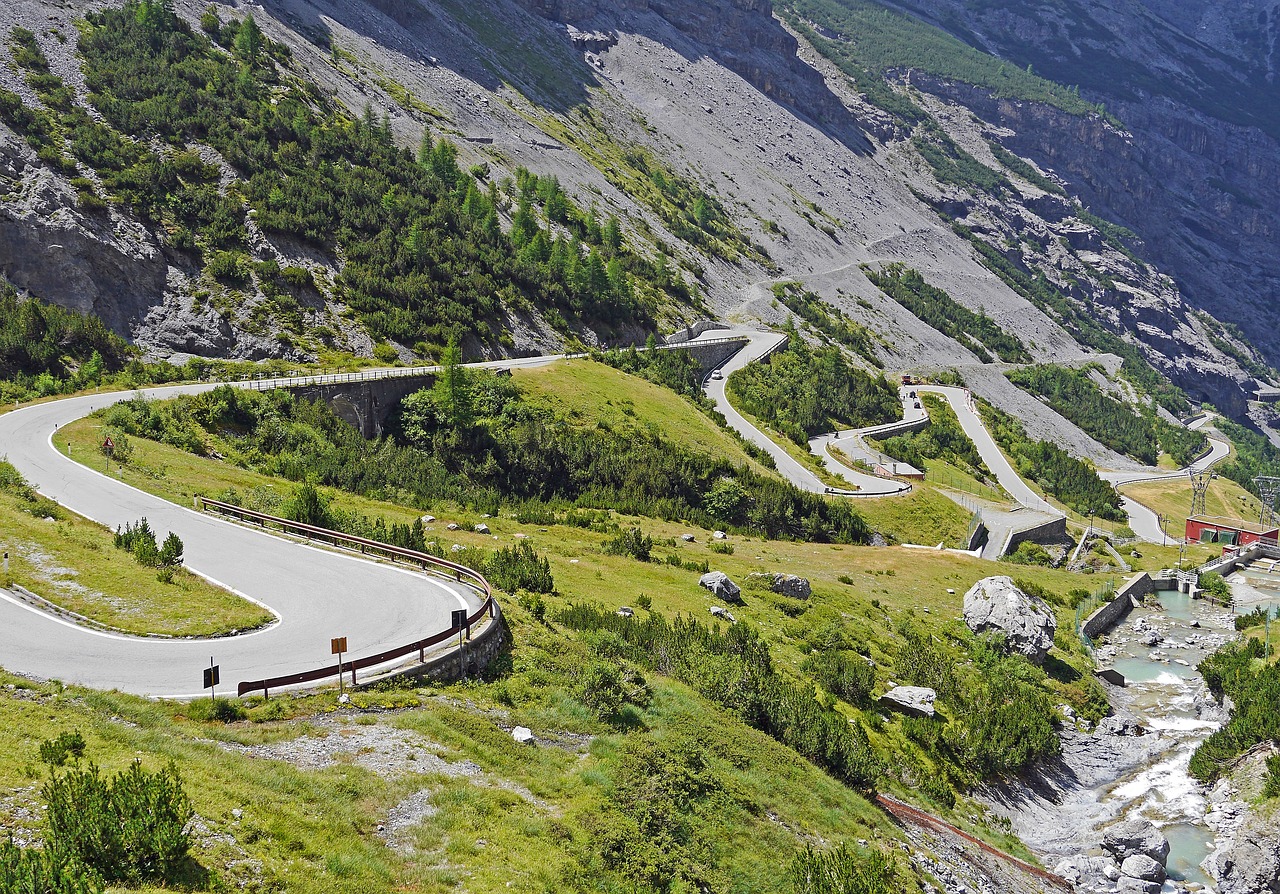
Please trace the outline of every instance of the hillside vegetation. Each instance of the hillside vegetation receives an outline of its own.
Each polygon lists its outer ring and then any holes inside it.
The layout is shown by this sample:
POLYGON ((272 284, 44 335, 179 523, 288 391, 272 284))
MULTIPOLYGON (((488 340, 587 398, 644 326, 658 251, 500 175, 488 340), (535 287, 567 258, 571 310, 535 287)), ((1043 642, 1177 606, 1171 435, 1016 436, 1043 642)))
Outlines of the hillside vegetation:
MULTIPOLYGON (((629 250, 616 219, 601 220, 574 206, 556 180, 518 171, 514 180, 492 183, 484 170, 462 172, 450 143, 425 137, 417 154, 394 144, 388 123, 368 113, 352 121, 293 69, 287 47, 265 38, 251 17, 222 22, 211 9, 200 22, 204 33, 196 32, 161 2, 130 0, 123 6, 92 13, 79 41, 90 100, 106 120, 96 120, 75 102, 26 33, 13 36, 27 51, 18 57, 48 109, 30 109, 14 93, 0 93, 0 118, 19 130, 48 160, 74 175, 80 165, 94 170, 103 187, 79 178, 83 208, 93 214, 110 201, 125 206, 165 234, 164 241, 181 263, 201 269, 228 313, 251 285, 267 298, 267 311, 294 337, 306 336, 307 307, 320 295, 350 306, 373 335, 433 353, 463 330, 496 348, 506 313, 541 313, 552 325, 649 326, 659 305, 691 298, 687 286, 665 261, 649 261, 629 250), (343 264, 336 282, 317 281, 313 269, 253 260, 249 245, 256 230, 300 242, 343 264), (230 185, 219 185, 222 171, 191 148, 195 143, 215 149, 234 175, 230 185), (152 137, 172 148, 156 149, 152 137)), ((695 211, 691 227, 715 225, 714 214, 695 211)))
POLYGON ((952 298, 946 291, 928 284, 918 272, 899 263, 893 263, 877 271, 864 264, 862 270, 873 284, 924 322, 943 334, 955 340, 978 356, 984 362, 990 362, 994 355, 1004 362, 1024 362, 1030 360, 1030 355, 1018 337, 1007 332, 984 313, 972 311, 952 298))
POLYGON ((806 445, 812 436, 842 428, 861 427, 901 419, 902 410, 897 391, 881 373, 874 376, 850 364, 836 346, 810 348, 793 329, 786 348, 774 353, 763 362, 750 365, 731 373, 725 387, 746 412, 769 423, 800 445, 806 445))
POLYGON ((1158 416, 1152 408, 1142 413, 1104 392, 1090 377, 1088 369, 1074 369, 1051 365, 1039 365, 1009 371, 1006 375, 1012 382, 1027 391, 1044 399, 1049 406, 1106 446, 1149 465, 1155 465, 1160 452, 1167 453, 1179 467, 1186 467, 1208 449, 1208 441, 1203 433, 1172 424, 1158 416))

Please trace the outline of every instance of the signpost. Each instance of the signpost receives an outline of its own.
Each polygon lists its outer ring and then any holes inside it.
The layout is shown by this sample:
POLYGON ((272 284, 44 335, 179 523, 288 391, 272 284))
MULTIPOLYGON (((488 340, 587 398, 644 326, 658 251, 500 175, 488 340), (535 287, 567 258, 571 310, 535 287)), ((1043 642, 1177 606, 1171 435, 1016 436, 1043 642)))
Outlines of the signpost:
POLYGON ((338 673, 340 690, 340 694, 343 693, 343 679, 342 656, 347 649, 347 637, 336 637, 331 639, 331 654, 338 656, 338 673))
POLYGON ((203 674, 203 688, 211 690, 211 701, 216 701, 216 686, 220 681, 220 667, 214 663, 214 659, 211 656, 209 668, 204 669, 203 674))
POLYGON ((461 677, 465 683, 466 680, 466 667, 464 637, 467 618, 467 613, 465 609, 457 609, 452 611, 451 616, 451 627, 458 628, 459 642, 459 648, 461 677))

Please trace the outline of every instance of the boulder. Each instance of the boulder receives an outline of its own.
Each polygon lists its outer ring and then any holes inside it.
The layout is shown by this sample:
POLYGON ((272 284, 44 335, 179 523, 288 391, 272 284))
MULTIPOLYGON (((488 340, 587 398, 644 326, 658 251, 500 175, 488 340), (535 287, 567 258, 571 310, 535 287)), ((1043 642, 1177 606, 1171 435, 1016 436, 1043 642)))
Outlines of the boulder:
POLYGON ((879 700, 882 705, 909 715, 921 717, 931 717, 935 715, 934 703, 936 699, 936 691, 930 688, 910 686, 897 686, 881 696, 879 700))
POLYGON ((459 525, 452 522, 446 525, 446 529, 450 531, 455 531, 459 530, 459 525))
POLYGON ((714 616, 721 619, 729 621, 731 623, 736 623, 736 618, 727 610, 721 606, 710 606, 710 613, 714 616))
MULTIPOLYGON (((1102 846, 1118 863, 1125 864, 1130 857, 1143 856, 1162 866, 1169 855, 1169 842, 1154 824, 1148 820, 1140 818, 1133 818, 1116 823, 1106 829, 1103 835, 1102 846)), ((1144 878, 1146 877, 1130 872, 1122 866, 1122 872, 1133 877, 1144 878)), ((1107 718, 1104 720, 1112 720, 1117 718, 1107 718)))
POLYGON ((421 516, 420 521, 424 524, 428 524, 432 523, 436 521, 436 517, 428 514, 421 516))
POLYGON ((1159 862, 1148 855, 1139 853, 1127 857, 1122 863, 1120 869, 1123 876, 1157 884, 1162 883, 1166 876, 1165 867, 1159 862))
POLYGON ((981 579, 964 595, 963 612, 966 623, 976 634, 994 630, 1004 633, 1007 648, 1012 652, 1022 655, 1035 664, 1041 664, 1052 646, 1057 623, 1054 613, 1043 600, 1023 593, 1008 576, 996 576, 981 579))
POLYGON ((705 588, 718 598, 726 602, 736 604, 742 604, 741 591, 740 587, 729 578, 726 573, 715 571, 703 575, 699 581, 700 586, 705 588))
POLYGON ((1159 631, 1152 629, 1147 629, 1140 638, 1141 643, 1149 647, 1153 647, 1159 644, 1163 639, 1159 631))
POLYGON ((1268 894, 1280 890, 1280 841, 1273 823, 1254 816, 1238 829, 1235 836, 1213 853, 1206 862, 1206 868, 1218 883, 1217 890, 1222 894, 1268 894))
POLYGON ((476 533, 485 534, 489 534, 490 530, 487 524, 481 523, 477 523, 473 528, 476 533))
POLYGON ((516 726, 512 731, 512 736, 514 741, 520 744, 532 745, 536 744, 536 738, 530 729, 520 726, 516 726))
POLYGON ((723 531, 716 530, 713 534, 713 538, 717 540, 723 540, 727 539, 727 534, 723 531))
POLYGON ((685 534, 681 535, 681 541, 690 543, 695 542, 696 537, 692 534, 685 534))
POLYGON ((1134 719, 1130 717, 1122 717, 1113 715, 1102 719, 1097 725, 1096 732, 1101 735, 1126 736, 1140 736, 1145 734, 1145 729, 1134 719))
POLYGON ((797 599, 808 599, 811 595, 811 586, 809 580, 803 577, 791 574, 773 573, 774 574, 752 573, 749 579, 765 581, 771 591, 797 599))

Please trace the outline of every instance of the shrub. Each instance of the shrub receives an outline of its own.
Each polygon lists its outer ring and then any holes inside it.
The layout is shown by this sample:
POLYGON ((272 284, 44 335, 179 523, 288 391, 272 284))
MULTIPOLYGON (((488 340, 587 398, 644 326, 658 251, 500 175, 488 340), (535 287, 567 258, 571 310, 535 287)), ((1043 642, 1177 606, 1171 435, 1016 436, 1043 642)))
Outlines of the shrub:
POLYGON ((897 865, 890 857, 879 851, 852 851, 842 844, 838 849, 824 853, 808 846, 796 856, 790 868, 794 894, 893 894, 908 888, 900 879, 897 865))
POLYGON ((874 687, 876 678, 873 666, 862 656, 846 650, 820 651, 807 658, 801 668, 825 690, 856 706, 865 706, 874 687))
POLYGON ((1047 566, 1051 563, 1050 555, 1044 547, 1031 541, 1024 541, 1010 554, 1002 558, 1002 561, 1014 564, 1047 566))
POLYGON ((67 733, 61 733, 57 737, 42 742, 39 748, 39 757, 42 762, 52 767, 63 767, 69 759, 76 765, 84 753, 86 746, 85 740, 77 730, 67 733))
POLYGON ((315 486, 307 481, 298 486, 284 507, 284 517, 300 523, 323 528, 332 527, 332 520, 329 510, 329 501, 315 486))
POLYGON ((652 536, 644 535, 638 526, 620 532, 614 537, 606 541, 603 545, 604 552, 609 555, 626 555, 638 560, 646 562, 650 560, 653 543, 652 536))
POLYGON ((185 713, 188 719, 198 722, 207 722, 230 723, 243 720, 248 717, 248 713, 242 703, 235 699, 221 698, 205 699, 195 699, 185 707, 185 713))
POLYGON ((20 848, 9 838, 0 841, 0 891, 22 894, 100 894, 103 890, 103 884, 92 871, 58 847, 32 848, 20 848))
POLYGON ((177 771, 172 767, 153 773, 145 771, 136 759, 127 769, 107 779, 94 764, 83 771, 71 771, 48 780, 41 792, 48 803, 48 838, 55 850, 98 872, 106 882, 121 882, 135 886, 145 881, 169 879, 187 859, 190 842, 184 828, 194 812, 177 771))
POLYGON ((484 565, 486 575, 492 584, 509 593, 514 593, 518 590, 525 590, 535 594, 548 594, 554 592, 554 581, 549 562, 545 557, 539 556, 528 542, 522 541, 511 546, 498 549, 484 565))

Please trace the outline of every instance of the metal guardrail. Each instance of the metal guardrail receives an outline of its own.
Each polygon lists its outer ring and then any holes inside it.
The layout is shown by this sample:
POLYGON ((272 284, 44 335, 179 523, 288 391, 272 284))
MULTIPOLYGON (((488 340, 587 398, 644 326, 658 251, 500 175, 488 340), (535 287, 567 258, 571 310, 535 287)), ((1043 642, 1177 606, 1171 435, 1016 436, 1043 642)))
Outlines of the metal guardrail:
POLYGON ((339 668, 332 664, 324 667, 261 680, 239 682, 237 692, 239 696, 259 691, 268 696, 271 689, 313 682, 350 672, 353 686, 356 682, 356 671, 378 666, 417 652, 421 661, 425 661, 425 650, 462 634, 470 641, 473 627, 486 618, 496 621, 501 613, 490 584, 480 573, 466 566, 425 553, 274 516, 204 497, 196 497, 197 508, 237 517, 246 522, 254 522, 264 527, 273 526, 285 532, 357 550, 363 554, 374 554, 420 566, 425 571, 447 570, 458 582, 464 582, 484 595, 485 603, 462 624, 413 642, 389 649, 374 655, 342 662, 339 668))

